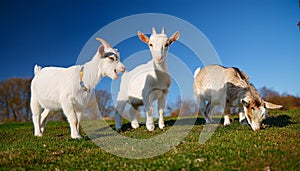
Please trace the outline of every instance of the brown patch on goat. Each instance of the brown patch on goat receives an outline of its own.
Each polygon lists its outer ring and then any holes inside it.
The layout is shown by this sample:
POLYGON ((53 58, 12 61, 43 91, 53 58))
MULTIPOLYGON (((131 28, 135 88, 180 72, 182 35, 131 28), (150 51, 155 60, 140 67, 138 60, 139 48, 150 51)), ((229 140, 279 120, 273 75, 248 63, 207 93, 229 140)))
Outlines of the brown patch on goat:
POLYGON ((247 108, 247 115, 250 123, 252 123, 252 119, 253 115, 252 112, 252 108, 250 104, 247 108))

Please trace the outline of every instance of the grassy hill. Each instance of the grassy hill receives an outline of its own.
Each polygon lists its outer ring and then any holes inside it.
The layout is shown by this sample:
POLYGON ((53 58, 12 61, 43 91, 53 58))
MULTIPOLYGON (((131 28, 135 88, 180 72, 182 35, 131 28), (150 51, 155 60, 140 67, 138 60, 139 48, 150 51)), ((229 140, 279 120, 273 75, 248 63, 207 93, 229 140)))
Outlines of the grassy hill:
MULTIPOLYGON (((270 113, 270 117, 264 122, 263 129, 255 132, 251 130, 250 126, 243 126, 236 121, 228 127, 219 126, 210 138, 203 144, 199 143, 199 136, 204 126, 202 118, 198 118, 188 134, 178 145, 173 147, 167 152, 161 155, 155 157, 143 159, 130 159, 117 156, 110 153, 101 148, 83 132, 84 138, 79 140, 72 140, 70 136, 68 123, 62 122, 48 122, 44 136, 40 138, 33 136, 33 123, 4 123, 0 124, 0 170, 22 170, 35 169, 39 170, 43 169, 48 170, 106 170, 241 170, 299 170, 300 166, 300 110, 291 110, 289 111, 275 111, 270 113)), ((135 130, 129 129, 129 124, 125 124, 124 129, 118 134, 128 137, 139 139, 148 139, 160 135, 172 128, 178 132, 192 125, 181 124, 173 125, 177 118, 166 118, 167 129, 163 130, 156 128, 154 132, 148 132, 143 124, 141 128, 135 130)), ((98 138, 109 143, 117 143, 112 134, 106 134, 98 138)), ((104 130, 109 128, 102 128, 99 126, 98 130, 104 130)), ((164 147, 163 144, 157 144, 157 147, 164 147)), ((107 123, 113 127, 113 121, 107 123)), ((129 152, 135 148, 127 150, 129 152)), ((174 133, 173 137, 178 136, 174 133)))

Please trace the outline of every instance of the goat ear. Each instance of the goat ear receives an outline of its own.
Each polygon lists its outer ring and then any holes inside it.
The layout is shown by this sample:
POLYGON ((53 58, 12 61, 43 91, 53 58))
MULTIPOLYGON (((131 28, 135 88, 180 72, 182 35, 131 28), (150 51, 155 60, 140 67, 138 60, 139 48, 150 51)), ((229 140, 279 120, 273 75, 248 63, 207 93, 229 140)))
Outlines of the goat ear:
POLYGON ((265 108, 270 109, 282 109, 283 107, 284 106, 275 104, 265 101, 264 100, 264 104, 265 108))
POLYGON ((105 57, 104 56, 104 45, 101 45, 98 49, 98 51, 100 55, 101 58, 105 57))
POLYGON ((180 33, 178 31, 174 33, 169 39, 169 44, 170 44, 178 40, 180 36, 180 33))
POLYGON ((141 32, 139 31, 138 30, 138 35, 139 39, 147 44, 148 44, 149 40, 149 38, 141 32))

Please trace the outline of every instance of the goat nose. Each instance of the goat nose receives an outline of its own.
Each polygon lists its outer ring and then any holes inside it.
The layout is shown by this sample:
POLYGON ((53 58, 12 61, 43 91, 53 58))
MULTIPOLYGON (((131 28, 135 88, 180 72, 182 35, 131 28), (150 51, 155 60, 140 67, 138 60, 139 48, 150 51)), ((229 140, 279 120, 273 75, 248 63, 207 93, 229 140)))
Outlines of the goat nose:
POLYGON ((260 129, 261 128, 257 127, 252 129, 254 130, 255 131, 256 131, 260 129))
POLYGON ((159 62, 162 60, 162 56, 158 56, 157 59, 158 63, 159 62))
POLYGON ((126 68, 127 67, 123 66, 121 68, 121 72, 125 72, 126 68))

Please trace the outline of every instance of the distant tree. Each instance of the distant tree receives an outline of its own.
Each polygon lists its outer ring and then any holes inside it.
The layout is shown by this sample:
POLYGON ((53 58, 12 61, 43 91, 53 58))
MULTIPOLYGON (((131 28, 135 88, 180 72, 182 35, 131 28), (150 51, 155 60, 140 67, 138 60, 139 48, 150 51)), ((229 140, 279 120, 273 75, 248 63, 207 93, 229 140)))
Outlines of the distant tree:
MULTIPOLYGON (((283 102, 280 94, 277 92, 264 86, 265 87, 262 87, 259 91, 263 99, 270 102, 277 104, 283 104, 283 102)), ((286 106, 287 105, 283 106, 286 107, 286 106)))
POLYGON ((5 80, 0 82, 0 114, 1 114, 0 118, 1 120, 10 121, 26 121, 30 120, 31 116, 30 105, 30 85, 31 79, 27 78, 10 78, 12 79, 5 80))
POLYGON ((286 94, 288 93, 280 94, 273 90, 266 87, 262 87, 260 90, 260 93, 263 99, 270 102, 283 105, 285 110, 290 109, 295 109, 300 108, 300 98, 292 95, 286 94))
MULTIPOLYGON (((31 121, 30 97, 30 85, 31 79, 27 78, 11 78, 11 79, 0 81, 0 121, 31 121)), ((112 98, 110 93, 104 90, 96 90, 95 92, 97 101, 99 109, 103 117, 107 117, 114 109, 112 102, 112 98)), ((66 120, 61 110, 57 111, 51 111, 48 120, 66 120)), ((98 117, 96 116, 92 116, 93 118, 98 117)))
POLYGON ((100 112, 101 112, 102 117, 108 117, 110 114, 114 109, 114 107, 112 101, 112 97, 110 93, 104 90, 97 90, 95 91, 96 95, 96 98, 100 112))
POLYGON ((112 102, 112 98, 110 93, 104 90, 95 90, 96 101, 100 112, 101 117, 100 115, 99 117, 99 112, 95 111, 94 110, 94 106, 88 106, 86 110, 83 113, 82 118, 85 119, 98 119, 104 117, 109 117, 110 113, 114 110, 114 107, 112 102))
POLYGON ((177 101, 174 107, 168 106, 167 109, 172 112, 170 112, 171 114, 169 115, 174 116, 190 116, 197 115, 198 110, 197 105, 193 100, 187 99, 181 99, 179 96, 177 100, 177 101))

